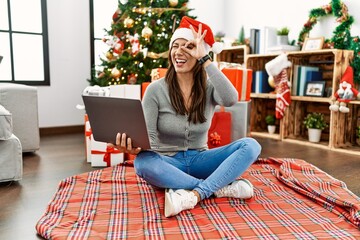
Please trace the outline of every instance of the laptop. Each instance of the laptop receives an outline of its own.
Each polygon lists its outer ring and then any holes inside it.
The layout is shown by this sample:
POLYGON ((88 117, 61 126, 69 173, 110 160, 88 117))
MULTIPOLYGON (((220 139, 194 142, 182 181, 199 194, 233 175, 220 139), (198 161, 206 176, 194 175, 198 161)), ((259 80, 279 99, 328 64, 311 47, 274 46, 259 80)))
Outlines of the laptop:
POLYGON ((144 150, 150 149, 150 144, 145 120, 141 101, 137 99, 129 99, 113 97, 94 96, 82 95, 83 100, 86 112, 88 116, 94 139, 93 140, 115 144, 117 133, 126 133, 127 137, 131 138, 133 147, 140 147, 144 150))

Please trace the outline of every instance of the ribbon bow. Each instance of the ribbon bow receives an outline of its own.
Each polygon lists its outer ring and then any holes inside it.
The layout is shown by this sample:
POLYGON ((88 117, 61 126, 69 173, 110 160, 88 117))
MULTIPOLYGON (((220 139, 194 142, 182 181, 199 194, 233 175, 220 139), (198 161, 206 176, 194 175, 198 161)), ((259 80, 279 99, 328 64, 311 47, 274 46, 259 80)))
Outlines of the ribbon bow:
POLYGON ((217 146, 220 145, 221 141, 221 136, 216 132, 214 132, 209 135, 210 137, 210 142, 213 146, 217 146))
POLYGON ((115 147, 107 147, 106 150, 106 152, 96 150, 92 150, 91 153, 92 154, 104 154, 103 161, 106 162, 107 167, 110 167, 111 165, 111 155, 112 153, 117 154, 115 153, 120 153, 120 151, 119 150, 114 148, 115 147))

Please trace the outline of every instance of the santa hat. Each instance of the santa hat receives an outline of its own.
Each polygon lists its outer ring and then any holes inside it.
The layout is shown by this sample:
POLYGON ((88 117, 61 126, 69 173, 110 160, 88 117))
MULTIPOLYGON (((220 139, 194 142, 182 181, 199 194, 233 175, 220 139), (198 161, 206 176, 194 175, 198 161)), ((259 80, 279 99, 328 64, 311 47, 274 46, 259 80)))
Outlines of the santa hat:
POLYGON ((218 42, 215 42, 213 33, 210 27, 207 25, 191 18, 184 16, 181 20, 179 27, 176 29, 171 38, 169 46, 171 48, 172 45, 175 40, 180 38, 188 40, 193 40, 194 38, 192 31, 189 26, 192 25, 195 31, 198 31, 199 25, 200 24, 202 24, 202 29, 203 33, 206 29, 207 30, 207 34, 204 38, 205 49, 208 53, 211 49, 216 55, 222 51, 222 44, 218 42))
POLYGON ((350 84, 352 85, 350 86, 354 86, 353 77, 353 68, 350 66, 348 66, 345 71, 341 79, 340 83, 344 82, 345 81, 350 84))

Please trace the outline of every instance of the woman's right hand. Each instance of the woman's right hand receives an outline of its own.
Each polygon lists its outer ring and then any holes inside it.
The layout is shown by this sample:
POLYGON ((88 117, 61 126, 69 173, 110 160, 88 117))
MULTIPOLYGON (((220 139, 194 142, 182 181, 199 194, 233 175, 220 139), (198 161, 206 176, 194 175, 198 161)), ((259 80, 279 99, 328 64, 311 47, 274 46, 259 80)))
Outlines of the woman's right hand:
POLYGON ((122 152, 131 154, 136 155, 141 151, 141 148, 139 147, 133 147, 131 138, 127 138, 126 134, 124 133, 120 134, 119 132, 116 137, 116 144, 108 143, 107 146, 109 147, 113 147, 121 151, 122 152))

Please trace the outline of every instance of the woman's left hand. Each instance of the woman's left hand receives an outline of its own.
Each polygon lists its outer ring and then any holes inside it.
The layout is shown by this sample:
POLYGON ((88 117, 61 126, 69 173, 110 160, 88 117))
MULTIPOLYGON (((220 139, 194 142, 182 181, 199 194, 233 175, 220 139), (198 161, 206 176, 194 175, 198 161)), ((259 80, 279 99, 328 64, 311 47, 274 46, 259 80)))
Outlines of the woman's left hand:
POLYGON ((202 23, 201 25, 200 23, 199 28, 197 33, 191 24, 190 27, 193 33, 195 39, 187 41, 187 43, 183 46, 181 47, 183 51, 184 51, 189 54, 193 57, 197 59, 199 59, 205 56, 207 52, 206 51, 205 49, 204 38, 206 36, 207 30, 205 30, 201 35, 202 29, 202 23))
POLYGON ((106 145, 109 147, 113 147, 119 150, 121 151, 119 152, 123 152, 131 154, 136 155, 142 150, 140 147, 133 147, 131 138, 128 138, 125 133, 120 134, 119 132, 116 137, 116 145, 109 143, 106 145))

